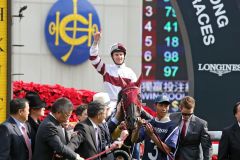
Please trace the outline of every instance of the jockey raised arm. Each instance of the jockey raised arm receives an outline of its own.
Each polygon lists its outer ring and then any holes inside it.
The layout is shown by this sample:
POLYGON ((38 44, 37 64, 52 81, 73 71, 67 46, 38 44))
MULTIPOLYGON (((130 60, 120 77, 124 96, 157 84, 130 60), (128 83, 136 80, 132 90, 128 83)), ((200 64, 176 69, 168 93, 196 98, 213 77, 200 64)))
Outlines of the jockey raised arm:
POLYGON ((98 72, 103 76, 104 87, 107 93, 108 93, 111 100, 111 104, 110 104, 114 109, 116 106, 118 94, 121 89, 121 82, 120 76, 126 83, 132 82, 136 82, 137 80, 136 74, 128 67, 124 63, 126 55, 126 48, 120 43, 116 43, 111 47, 110 52, 111 56, 113 60, 114 64, 105 64, 101 59, 99 55, 99 42, 101 38, 101 33, 97 31, 94 35, 94 41, 90 49, 90 57, 89 59, 98 72))

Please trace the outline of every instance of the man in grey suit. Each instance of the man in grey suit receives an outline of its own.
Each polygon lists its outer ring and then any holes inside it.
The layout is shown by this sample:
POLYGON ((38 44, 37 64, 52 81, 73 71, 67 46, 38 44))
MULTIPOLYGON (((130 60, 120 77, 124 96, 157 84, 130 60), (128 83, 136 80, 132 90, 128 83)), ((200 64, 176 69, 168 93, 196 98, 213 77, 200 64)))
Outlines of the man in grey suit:
POLYGON ((88 114, 88 118, 84 121, 80 123, 79 123, 75 126, 74 131, 78 133, 78 135, 72 138, 70 143, 68 145, 83 157, 88 158, 97 154, 100 152, 102 139, 100 130, 98 126, 100 124, 101 124, 106 117, 106 106, 96 101, 95 101, 88 103, 88 108, 87 112, 88 114))
POLYGON ((208 133, 207 132, 208 130, 206 121, 194 115, 195 103, 194 97, 186 96, 180 102, 179 108, 181 112, 171 114, 170 117, 171 120, 178 124, 181 132, 179 139, 179 146, 176 155, 176 160, 211 160, 212 148, 210 137, 208 133))
POLYGON ((26 99, 14 99, 10 101, 10 116, 4 123, 0 125, 0 160, 31 160, 32 158, 32 153, 28 130, 26 125, 25 122, 28 118, 29 112, 29 105, 26 99))
POLYGON ((239 160, 240 158, 240 119, 240 102, 239 102, 237 103, 236 103, 233 109, 233 113, 236 119, 236 120, 232 125, 228 127, 223 130, 221 139, 219 144, 218 159, 221 160, 239 160))
POLYGON ((82 158, 76 153, 67 146, 68 141, 67 136, 68 138, 67 133, 63 127, 62 128, 62 124, 67 122, 72 113, 73 107, 73 103, 72 105, 71 101, 66 98, 61 98, 56 100, 51 109, 51 112, 44 120, 40 125, 37 132, 35 144, 35 149, 34 153, 33 160, 43 160, 60 159, 78 160, 82 160, 82 158), (62 157, 59 156, 61 155, 62 157))

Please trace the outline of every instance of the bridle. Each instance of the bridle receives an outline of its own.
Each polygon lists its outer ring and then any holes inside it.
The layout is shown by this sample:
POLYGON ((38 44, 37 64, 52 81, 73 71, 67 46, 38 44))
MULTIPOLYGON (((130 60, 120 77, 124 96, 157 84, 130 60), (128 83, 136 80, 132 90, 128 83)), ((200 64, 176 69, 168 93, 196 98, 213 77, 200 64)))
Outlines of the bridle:
MULTIPOLYGON (((122 101, 124 100, 122 96, 121 98, 121 105, 124 117, 125 122, 127 119, 127 109, 128 105, 127 107, 126 104, 122 101)), ((123 97, 124 94, 128 93, 128 90, 133 90, 131 89, 137 90, 140 88, 136 86, 132 86, 130 87, 129 87, 122 89, 121 93, 123 97)), ((142 109, 142 105, 143 106, 140 100, 139 99, 137 103, 134 103, 134 105, 136 105, 138 107, 139 111, 139 116, 137 117, 140 117, 142 109)), ((133 110, 132 113, 134 113, 133 110)))

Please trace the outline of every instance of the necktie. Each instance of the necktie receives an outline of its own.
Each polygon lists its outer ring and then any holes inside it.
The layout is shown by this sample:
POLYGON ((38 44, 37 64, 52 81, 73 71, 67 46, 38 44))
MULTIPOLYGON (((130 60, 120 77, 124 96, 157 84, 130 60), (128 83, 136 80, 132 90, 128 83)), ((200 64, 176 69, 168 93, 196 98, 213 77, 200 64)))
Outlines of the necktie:
POLYGON ((183 124, 181 132, 181 138, 184 139, 186 132, 186 126, 187 120, 183 120, 183 124))
POLYGON ((66 129, 62 127, 62 131, 63 133, 64 139, 66 139, 65 130, 66 129))
POLYGON ((107 136, 106 141, 107 139, 107 144, 110 144, 111 142, 111 137, 107 123, 106 121, 105 123, 103 123, 105 128, 104 129, 106 133, 105 133, 107 136))
POLYGON ((99 150, 99 141, 98 132, 98 128, 95 128, 96 142, 97 150, 99 150))
POLYGON ((33 159, 32 158, 32 154, 31 143, 26 131, 25 127, 22 126, 21 129, 22 127, 23 136, 27 147, 29 152, 29 160, 33 159))

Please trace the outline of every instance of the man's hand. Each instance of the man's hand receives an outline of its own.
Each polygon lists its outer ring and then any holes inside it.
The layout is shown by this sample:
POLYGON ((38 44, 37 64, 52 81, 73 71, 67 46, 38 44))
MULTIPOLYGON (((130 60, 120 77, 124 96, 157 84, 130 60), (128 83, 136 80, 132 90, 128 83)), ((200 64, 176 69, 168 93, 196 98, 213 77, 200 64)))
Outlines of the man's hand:
POLYGON ((121 148, 123 144, 123 141, 121 140, 117 140, 113 142, 110 146, 112 149, 112 147, 115 148, 121 148))
POLYGON ((119 126, 119 129, 122 130, 126 130, 127 129, 126 122, 124 121, 122 121, 119 126))
POLYGON ((139 137, 139 131, 142 126, 146 124, 145 120, 140 118, 140 116, 137 120, 137 126, 132 132, 131 141, 134 143, 136 143, 139 137))
POLYGON ((54 158, 55 157, 60 159, 61 158, 63 158, 63 156, 59 154, 54 154, 54 158))
POLYGON ((149 123, 148 122, 145 126, 146 131, 149 137, 150 137, 154 134, 152 125, 149 123))
POLYGON ((75 131, 71 132, 71 138, 72 138, 78 135, 79 131, 75 131))
POLYGON ((94 43, 98 43, 100 41, 101 37, 101 32, 96 32, 94 35, 94 43))
POLYGON ((127 138, 129 134, 128 129, 127 131, 126 129, 122 131, 120 137, 121 140, 123 141, 127 138))
POLYGON ((74 125, 69 122, 69 119, 68 121, 61 124, 63 128, 66 128, 64 129, 69 130, 74 129, 74 125))
POLYGON ((146 124, 146 123, 145 119, 141 119, 140 116, 137 121, 137 127, 139 128, 144 125, 146 124))
POLYGON ((76 159, 77 160, 84 160, 84 158, 80 157, 78 153, 76 159))

